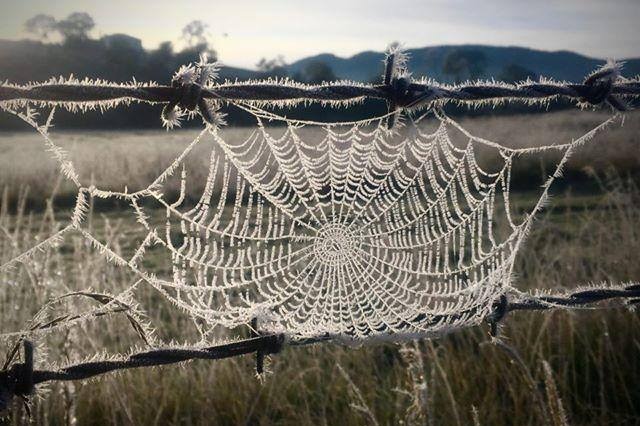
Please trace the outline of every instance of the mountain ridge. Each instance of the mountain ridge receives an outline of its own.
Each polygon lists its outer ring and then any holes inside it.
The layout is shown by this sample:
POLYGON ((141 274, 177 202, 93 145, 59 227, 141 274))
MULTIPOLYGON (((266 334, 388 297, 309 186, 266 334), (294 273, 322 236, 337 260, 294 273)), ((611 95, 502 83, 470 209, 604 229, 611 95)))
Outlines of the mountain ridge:
MULTIPOLYGON (((427 77, 444 82, 453 82, 453 78, 442 71, 446 56, 453 51, 467 50, 482 52, 486 58, 486 68, 480 78, 497 78, 508 65, 516 65, 532 71, 537 75, 552 78, 557 80, 580 81, 593 70, 604 64, 607 60, 591 57, 567 50, 547 51, 518 46, 498 46, 474 44, 441 45, 407 49, 409 55, 408 68, 415 77, 427 77)), ((384 52, 364 51, 348 57, 342 57, 329 53, 323 53, 298 60, 287 66, 289 73, 293 75, 304 70, 307 65, 315 61, 321 61, 329 65, 338 78, 359 81, 371 81, 381 75, 383 68, 384 52)), ((629 58, 624 60, 623 74, 629 77, 640 74, 640 58, 629 58)))

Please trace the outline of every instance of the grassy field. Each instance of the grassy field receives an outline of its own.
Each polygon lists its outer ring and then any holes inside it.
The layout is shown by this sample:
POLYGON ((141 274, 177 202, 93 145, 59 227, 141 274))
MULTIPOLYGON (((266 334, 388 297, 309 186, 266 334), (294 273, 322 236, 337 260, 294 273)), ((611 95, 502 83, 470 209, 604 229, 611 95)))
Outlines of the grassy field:
MULTIPOLYGON (((640 317, 637 312, 611 302, 612 310, 511 314, 502 330, 502 340, 518 354, 490 342, 486 326, 463 330, 438 340, 351 348, 330 344, 301 348, 288 348, 270 360, 269 374, 258 380, 251 357, 212 362, 194 361, 183 366, 125 372, 82 383, 56 384, 43 388, 33 404, 32 422, 39 424, 252 424, 329 425, 339 424, 520 425, 563 424, 594 425, 640 424, 640 317)), ((623 127, 610 130, 584 149, 569 163, 566 185, 560 185, 551 205, 539 218, 517 262, 517 287, 521 289, 568 288, 591 283, 637 281, 640 277, 640 192, 637 175, 640 164, 639 116, 631 114, 623 127)), ((48 158, 37 134, 0 134, 0 186, 6 188, 0 207, 0 265, 64 225, 75 190, 59 181, 55 163, 48 158)), ((0 277, 0 333, 25 329, 39 308, 53 298, 72 291, 88 289, 116 293, 137 282, 132 273, 110 264, 77 234, 0 277)), ((99 182, 102 188, 136 190, 148 184, 195 135, 190 132, 61 133, 57 139, 70 153, 84 182, 99 182)), ((78 360, 94 354, 123 352, 145 345, 122 314, 110 314, 35 338, 38 361, 45 365, 78 360)), ((596 124, 602 114, 566 112, 556 114, 467 120, 464 125, 479 135, 525 147, 567 141, 596 124)), ((134 291, 161 339, 190 343, 199 337, 193 322, 173 309, 152 290, 140 284, 134 291)), ((131 216, 111 205, 94 205, 87 225, 117 253, 129 253, 138 235, 131 216)), ((90 298, 72 298, 53 303, 44 318, 51 319, 69 312, 94 308, 98 305, 90 298)), ((514 179, 535 188, 548 171, 546 162, 526 161, 514 179)), ((25 424, 29 422, 18 402, 1 424, 25 424)), ((207 157, 194 153, 193 174, 206 165, 207 157)), ((0 354, 11 349, 11 340, 0 340, 0 354)), ((515 194, 524 204, 531 201, 528 193, 515 194)), ((248 130, 234 129, 238 137, 248 130)))

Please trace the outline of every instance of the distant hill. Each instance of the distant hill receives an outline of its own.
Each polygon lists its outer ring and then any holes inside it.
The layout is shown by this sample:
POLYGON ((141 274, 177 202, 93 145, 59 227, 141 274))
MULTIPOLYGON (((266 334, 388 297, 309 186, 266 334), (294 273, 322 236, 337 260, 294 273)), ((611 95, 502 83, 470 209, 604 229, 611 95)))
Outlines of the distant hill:
MULTIPOLYGON (((543 51, 520 47, 501 47, 481 45, 448 45, 409 49, 409 70, 417 77, 426 76, 442 82, 451 82, 453 77, 442 72, 446 56, 454 51, 463 49, 483 52, 486 59, 486 66, 481 78, 498 78, 508 65, 517 65, 532 71, 536 74, 556 79, 577 82, 582 80, 586 75, 605 62, 605 60, 592 58, 568 51, 543 51)), ((288 70, 291 75, 302 73, 309 64, 315 61, 323 62, 330 66, 337 78, 361 81, 372 81, 381 75, 383 68, 384 52, 365 51, 347 58, 343 58, 326 53, 302 59, 289 65, 288 70)), ((623 75, 634 76, 640 74, 640 58, 626 60, 623 75)))

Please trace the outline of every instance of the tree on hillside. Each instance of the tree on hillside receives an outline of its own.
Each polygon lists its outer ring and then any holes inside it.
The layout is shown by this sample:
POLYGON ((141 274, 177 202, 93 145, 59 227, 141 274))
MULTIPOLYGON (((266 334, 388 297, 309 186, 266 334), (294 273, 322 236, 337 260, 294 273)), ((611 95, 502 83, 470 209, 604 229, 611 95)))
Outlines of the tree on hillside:
POLYGON ((152 80, 162 82, 167 82, 168 79, 178 66, 174 61, 173 45, 169 40, 160 44, 157 49, 153 50, 148 53, 147 60, 144 69, 144 73, 152 80))
POLYGON ((210 60, 215 60, 217 56, 216 52, 210 45, 209 38, 210 34, 208 25, 202 21, 198 20, 195 20, 188 23, 182 30, 182 39, 186 41, 187 45, 183 50, 176 55, 176 60, 180 63, 196 62, 200 54, 206 53, 210 60))
POLYGON ((84 40, 88 38, 88 33, 95 27, 95 23, 92 17, 88 14, 84 12, 74 12, 67 17, 56 24, 57 29, 66 41, 71 40, 84 40))
POLYGON ((25 22, 24 26, 26 31, 35 35, 40 39, 47 40, 51 34, 57 31, 57 23, 54 17, 50 15, 42 14, 37 14, 25 22))
POLYGON ((330 66, 324 62, 320 61, 311 61, 304 69, 303 76, 303 80, 311 84, 319 84, 324 82, 328 82, 335 81, 337 78, 335 74, 330 66))
POLYGON ((458 83, 466 79, 474 80, 479 78, 484 74, 486 65, 486 56, 482 51, 470 49, 455 49, 448 54, 445 59, 443 65, 443 74, 452 76, 454 81, 458 83))
POLYGON ((119 80, 128 80, 135 76, 141 68, 147 59, 147 53, 143 47, 140 39, 124 34, 112 34, 102 37, 101 41, 104 48, 105 70, 109 69, 111 75, 119 80))
POLYGON ((92 17, 88 14, 84 12, 74 12, 62 20, 58 21, 51 15, 37 14, 25 22, 25 28, 27 32, 31 33, 46 41, 52 33, 56 33, 60 34, 65 42, 72 40, 86 40, 90 31, 95 27, 95 23, 92 17))

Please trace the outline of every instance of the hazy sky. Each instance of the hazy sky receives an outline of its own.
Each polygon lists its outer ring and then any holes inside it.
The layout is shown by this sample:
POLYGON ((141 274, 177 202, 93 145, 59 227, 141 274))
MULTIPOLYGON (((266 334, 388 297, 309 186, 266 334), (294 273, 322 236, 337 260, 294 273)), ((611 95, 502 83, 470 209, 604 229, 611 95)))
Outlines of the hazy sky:
POLYGON ((140 38, 146 48, 155 48, 161 41, 170 40, 179 47, 182 26, 196 18, 210 25, 211 41, 223 63, 252 68, 261 57, 271 58, 281 53, 288 62, 308 55, 325 52, 346 56, 365 50, 382 50, 390 41, 400 41, 410 48, 441 44, 477 43, 499 45, 518 45, 549 50, 572 50, 595 57, 611 57, 619 59, 640 56, 640 0, 528 0, 417 0, 413 1, 341 0, 236 0, 232 1, 206 0, 1 0, 0 38, 22 39, 27 36, 23 29, 23 22, 37 13, 51 14, 58 20, 75 11, 88 12, 97 23, 93 36, 122 32, 140 38))

